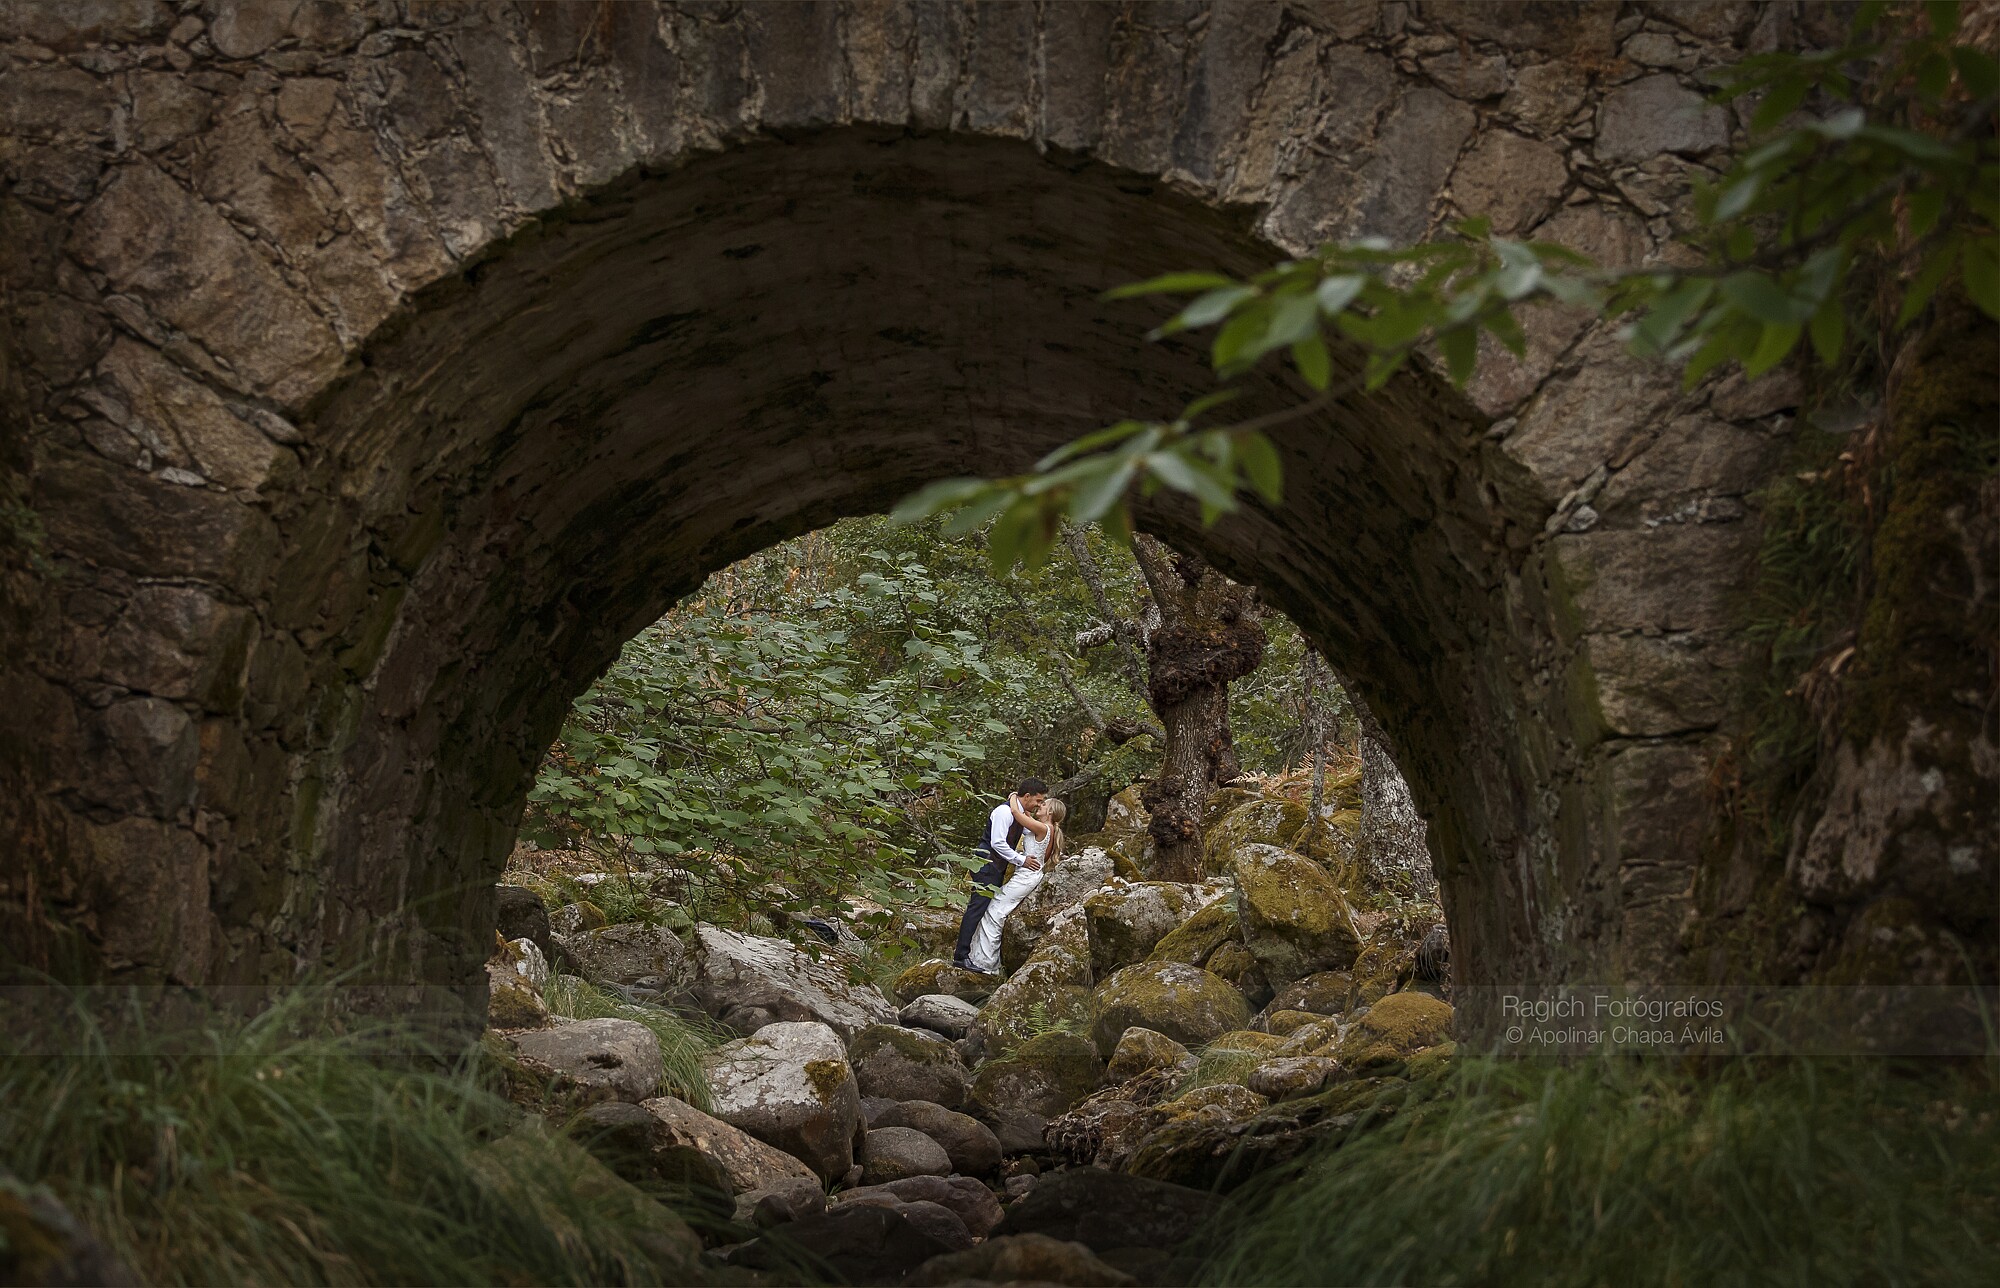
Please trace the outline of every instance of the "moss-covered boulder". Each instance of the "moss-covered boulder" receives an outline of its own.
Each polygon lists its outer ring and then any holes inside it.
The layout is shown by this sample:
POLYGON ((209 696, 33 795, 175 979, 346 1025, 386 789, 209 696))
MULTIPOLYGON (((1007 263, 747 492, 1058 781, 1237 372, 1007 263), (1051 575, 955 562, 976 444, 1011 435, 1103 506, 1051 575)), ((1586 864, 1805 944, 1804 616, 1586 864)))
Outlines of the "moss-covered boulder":
POLYGON ((1230 870, 1236 885, 1236 907, 1245 943, 1271 985, 1279 988, 1314 972, 1351 967, 1360 951, 1361 937, 1341 888, 1322 867, 1302 855, 1270 845, 1252 844, 1235 851, 1230 870))
POLYGON ((1313 1056, 1281 1056, 1268 1059, 1251 1072, 1246 1080, 1248 1088, 1274 1101, 1315 1094, 1342 1073, 1341 1065, 1331 1057, 1313 1056))
POLYGON ((1144 832, 1150 824, 1150 814, 1142 800, 1143 784, 1135 783, 1113 795, 1107 803, 1105 821, 1102 829, 1104 833, 1144 832))
POLYGON ((1354 980, 1352 971, 1339 970, 1317 972, 1292 981, 1276 991, 1267 1009, 1274 1014, 1279 1011, 1297 1011, 1326 1016, 1340 1014, 1349 1009, 1354 980))
POLYGON ((991 995, 995 985, 990 977, 952 966, 948 960, 935 957, 908 968, 899 975, 891 988, 898 1006, 906 1005, 925 995, 944 995, 956 997, 977 1004, 991 995))
POLYGON ((1248 1029, 1227 1032, 1217 1036, 1208 1045, 1209 1049, 1241 1050, 1260 1053, 1277 1051, 1284 1043, 1283 1037, 1248 1029))
POLYGON ((898 1101, 925 1100, 954 1110, 963 1105, 970 1078, 951 1041, 929 1031, 879 1023, 860 1030, 848 1043, 849 1062, 862 1095, 898 1101))
POLYGON ((1185 922, 1201 907, 1201 896, 1194 886, 1168 882, 1146 882, 1113 886, 1096 892, 1083 899, 1092 968, 1097 977, 1106 977, 1122 966, 1144 959, 1164 937, 1185 922))
POLYGON ((1320 1022, 1326 1017, 1311 1012, 1294 1010, 1272 1010, 1259 1019, 1264 1031, 1283 1037, 1289 1037, 1306 1026, 1320 1022))
POLYGON ((1082 845, 1072 837, 1072 851, 1051 869, 1038 887, 1008 917, 1002 927, 1002 965, 1009 971, 1018 970, 1041 944, 1042 939, 1058 918, 1108 883, 1114 875, 1114 859, 1100 846, 1082 845))
POLYGON ((1148 957, 1155 961, 1176 961, 1203 967, 1212 953, 1225 943, 1238 938, 1240 929, 1232 899, 1213 900, 1157 942, 1148 957))
POLYGON ((1242 803, 1214 822, 1204 835, 1204 872, 1209 875, 1228 875, 1235 852, 1248 845, 1260 844, 1289 849, 1302 840, 1308 812, 1304 803, 1284 797, 1259 795, 1242 803))
POLYGON ((1161 1102, 1155 1110, 1167 1122, 1207 1111, 1214 1111, 1211 1116, 1237 1120, 1252 1116, 1268 1106, 1269 1098, 1240 1084, 1228 1083, 1195 1088, 1178 1097, 1161 1102))
POLYGON ((1401 1061, 1448 1038, 1453 1014, 1452 1006, 1425 993, 1399 992, 1380 999, 1348 1029, 1334 1053, 1343 1065, 1357 1071, 1401 1061))
POLYGON ((1035 952, 990 997, 969 1033, 987 1056, 1004 1055, 1035 1036, 1059 1025, 1084 1026, 1090 1014, 1090 991, 1093 981, 1085 916, 1081 907, 1068 910, 1052 922, 1035 952))
POLYGON ((1197 1061, 1186 1046, 1162 1033, 1142 1027, 1127 1028, 1118 1040, 1106 1066, 1106 1077, 1110 1082, 1121 1083, 1156 1069, 1167 1069, 1191 1071, 1197 1061))
POLYGON ((1264 798, 1260 789, 1252 786, 1237 786, 1233 785, 1216 789, 1210 792, 1204 803, 1202 821, 1204 832, 1216 827, 1220 820, 1238 808, 1264 798))
POLYGON ((1103 1065, 1093 1043, 1072 1033, 1054 1030, 1020 1043, 1009 1055, 983 1063, 974 1078, 969 1097, 974 1107, 990 1117, 1026 1112, 1046 1118, 1058 1117, 1096 1089, 1103 1081, 1103 1065))
POLYGON ((1273 991, 1260 964, 1244 943, 1235 939, 1222 944, 1209 957, 1205 969, 1235 985, 1253 1011, 1261 1008, 1271 999, 1273 991))
POLYGON ((1093 1001, 1092 1036, 1100 1052, 1110 1056, 1127 1029, 1135 1026, 1155 1030, 1189 1046, 1202 1045, 1222 1033, 1247 1027, 1252 1011, 1233 983, 1186 963, 1148 961, 1122 968, 1097 988, 1093 1001))
POLYGON ((1340 1020, 1330 1017, 1311 1017, 1311 1021, 1295 1026, 1286 1036, 1279 1054, 1288 1055, 1332 1055, 1341 1035, 1340 1020))

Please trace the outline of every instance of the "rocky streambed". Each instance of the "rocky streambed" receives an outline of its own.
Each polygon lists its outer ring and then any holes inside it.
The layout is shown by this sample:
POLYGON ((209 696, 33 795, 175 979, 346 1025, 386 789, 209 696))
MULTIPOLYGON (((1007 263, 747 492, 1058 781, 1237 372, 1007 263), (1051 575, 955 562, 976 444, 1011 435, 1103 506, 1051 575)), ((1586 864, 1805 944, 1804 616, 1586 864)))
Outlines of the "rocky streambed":
POLYGON ((634 1184, 678 1186, 714 1217, 701 1230, 707 1260, 780 1277, 819 1273, 858 1283, 1036 1282, 1074 1284, 1175 1283, 1197 1268, 1196 1238, 1238 1186, 1263 1171, 1393 1115, 1449 1064, 1451 1013, 1435 908, 1384 903, 1338 843, 1295 852, 1304 810, 1291 801, 1234 788, 1212 801, 1202 883, 1143 881, 1144 818, 1133 798, 1115 802, 1105 832, 1077 848, 1006 925, 1003 980, 952 968, 941 954, 905 969, 887 990, 850 977, 844 941, 823 952, 706 923, 599 925, 589 906, 546 907, 531 890, 503 886, 488 1038, 526 1105, 577 1118, 574 1134, 608 1171, 634 1184), (740 1035, 700 1056, 701 1093, 661 1094, 667 1071, 655 1030, 633 1018, 565 1019, 549 1014, 550 960, 615 995, 700 1013, 740 1035))

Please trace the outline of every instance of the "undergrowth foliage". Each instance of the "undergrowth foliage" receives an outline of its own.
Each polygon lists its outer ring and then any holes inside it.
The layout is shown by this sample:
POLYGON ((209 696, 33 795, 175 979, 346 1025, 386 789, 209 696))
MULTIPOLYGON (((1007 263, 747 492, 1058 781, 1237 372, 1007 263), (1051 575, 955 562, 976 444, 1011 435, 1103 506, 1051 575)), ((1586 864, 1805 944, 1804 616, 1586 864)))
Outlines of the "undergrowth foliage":
POLYGON ((1378 1107, 1376 1121, 1298 1170, 1264 1177, 1237 1195, 1234 1221, 1217 1232, 1203 1282, 1220 1285, 1420 1284, 1445 1285, 1965 1284, 1990 1283, 2000 1262, 2000 1098, 1993 1090, 1993 1064, 1920 1081, 1868 1061, 1746 1060, 1698 1077, 1618 1056, 1567 1067, 1471 1061, 1449 1075, 1434 1098, 1378 1107))
POLYGON ((51 1191, 146 1282, 170 1284, 595 1283, 689 1282, 692 1270, 674 1237, 679 1218, 604 1172, 560 1135, 538 1131, 492 1089, 473 1057, 446 1055, 400 1028, 362 1023, 329 1028, 309 992, 287 994, 250 1019, 211 1011, 194 1024, 184 1011, 157 1022, 148 1013, 161 996, 97 991, 67 995, 0 1043, 0 1164, 51 1191))

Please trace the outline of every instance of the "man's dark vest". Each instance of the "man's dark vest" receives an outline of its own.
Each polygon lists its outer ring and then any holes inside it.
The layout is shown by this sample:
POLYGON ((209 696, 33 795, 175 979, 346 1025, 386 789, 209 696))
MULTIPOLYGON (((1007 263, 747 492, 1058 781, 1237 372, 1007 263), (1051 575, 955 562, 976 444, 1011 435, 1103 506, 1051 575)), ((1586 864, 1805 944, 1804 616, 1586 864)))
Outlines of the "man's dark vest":
MULTIPOLYGON (((990 860, 1001 858, 992 847, 990 836, 990 816, 982 826, 981 836, 975 851, 990 860)), ((1007 832, 1007 844, 1018 853, 1020 842, 1025 830, 1020 820, 1016 819, 1011 822, 1007 832)))

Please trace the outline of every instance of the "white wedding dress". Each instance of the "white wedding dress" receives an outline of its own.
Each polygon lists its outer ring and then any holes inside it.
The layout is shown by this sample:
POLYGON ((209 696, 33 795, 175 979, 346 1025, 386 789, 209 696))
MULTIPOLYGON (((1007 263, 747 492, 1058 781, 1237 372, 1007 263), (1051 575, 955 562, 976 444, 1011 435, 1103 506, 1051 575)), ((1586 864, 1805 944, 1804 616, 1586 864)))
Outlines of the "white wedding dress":
MULTIPOLYGON (((999 972, 1001 935, 1005 919, 1044 879, 1047 868, 1033 869, 1021 864, 1001 887, 990 903, 975 934, 967 959, 975 970, 990 973, 999 972)), ((1042 860, 1047 850, 1047 839, 1029 834, 1024 836, 1021 851, 1024 857, 1042 860)))

